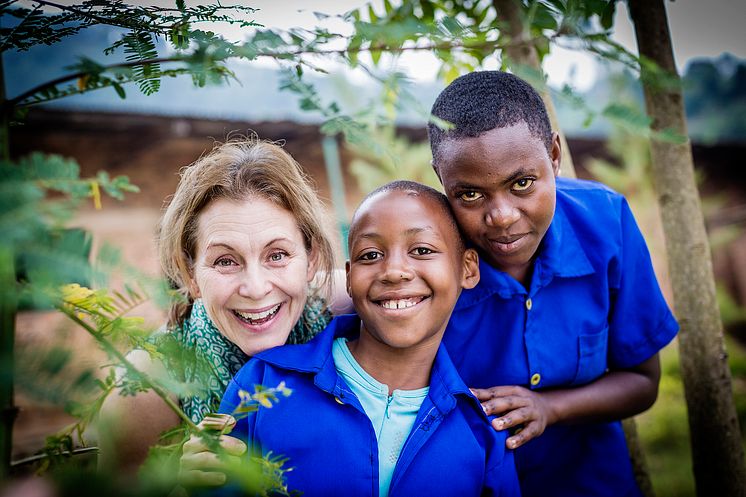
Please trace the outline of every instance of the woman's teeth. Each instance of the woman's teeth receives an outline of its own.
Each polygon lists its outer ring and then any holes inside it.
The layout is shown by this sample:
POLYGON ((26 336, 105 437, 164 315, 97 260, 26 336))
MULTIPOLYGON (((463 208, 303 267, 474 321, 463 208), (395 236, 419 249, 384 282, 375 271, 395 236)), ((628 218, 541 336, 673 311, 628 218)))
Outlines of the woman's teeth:
POLYGON ((260 312, 244 312, 236 310, 233 311, 236 315, 251 324, 261 324, 268 321, 270 319, 277 313, 281 305, 282 304, 277 304, 277 305, 267 310, 260 312))

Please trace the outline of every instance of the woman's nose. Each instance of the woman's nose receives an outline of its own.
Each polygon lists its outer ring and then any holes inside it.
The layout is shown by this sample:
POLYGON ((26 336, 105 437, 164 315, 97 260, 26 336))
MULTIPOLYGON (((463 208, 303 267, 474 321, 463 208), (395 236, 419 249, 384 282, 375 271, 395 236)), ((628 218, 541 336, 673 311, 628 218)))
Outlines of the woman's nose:
POLYGON ((270 274, 263 267, 256 267, 246 266, 240 274, 240 280, 238 290, 238 294, 243 297, 258 301, 270 293, 273 285, 270 274))

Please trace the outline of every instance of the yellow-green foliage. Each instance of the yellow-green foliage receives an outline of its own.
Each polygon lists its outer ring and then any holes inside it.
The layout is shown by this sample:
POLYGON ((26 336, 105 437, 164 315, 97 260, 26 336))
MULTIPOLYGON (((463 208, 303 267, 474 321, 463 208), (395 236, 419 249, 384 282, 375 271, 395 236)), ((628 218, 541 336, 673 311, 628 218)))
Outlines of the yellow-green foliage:
POLYGON ((356 179, 359 188, 363 193, 367 193, 380 186, 393 180, 404 179, 420 182, 441 190, 440 184, 430 164, 431 154, 428 142, 414 143, 403 137, 396 136, 393 127, 377 128, 372 134, 371 142, 347 145, 356 155, 350 166, 350 171, 356 179))

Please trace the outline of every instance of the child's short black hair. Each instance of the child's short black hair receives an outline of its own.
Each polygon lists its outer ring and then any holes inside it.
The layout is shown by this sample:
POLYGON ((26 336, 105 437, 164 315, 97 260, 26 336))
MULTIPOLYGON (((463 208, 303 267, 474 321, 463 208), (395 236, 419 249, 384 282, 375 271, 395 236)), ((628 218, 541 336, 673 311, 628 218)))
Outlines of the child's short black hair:
POLYGON ((456 249, 460 252, 465 251, 465 244, 451 207, 445 195, 431 187, 417 182, 406 180, 396 180, 376 188, 364 197, 352 217, 348 239, 348 249, 351 248, 351 244, 354 233, 354 226, 358 211, 365 203, 368 199, 378 194, 386 192, 395 191, 409 192, 414 195, 419 196, 426 197, 433 201, 440 208, 447 219, 449 224, 453 229, 456 245, 456 249))
POLYGON ((433 123, 427 124, 434 164, 437 164, 440 145, 443 140, 476 137, 492 129, 509 127, 524 121, 532 134, 543 142, 551 155, 552 139, 552 132, 546 108, 539 94, 525 81, 509 73, 498 71, 479 71, 466 74, 452 81, 440 94, 433 105, 431 114, 453 124, 454 128, 445 131, 433 123))

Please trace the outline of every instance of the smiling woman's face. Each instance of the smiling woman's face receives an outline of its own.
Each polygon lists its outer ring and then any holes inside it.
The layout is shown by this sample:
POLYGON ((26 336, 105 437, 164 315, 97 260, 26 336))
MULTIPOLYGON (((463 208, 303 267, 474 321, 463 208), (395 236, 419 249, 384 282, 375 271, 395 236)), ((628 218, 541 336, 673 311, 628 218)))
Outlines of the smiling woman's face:
POLYGON ((190 289, 193 297, 202 299, 209 316, 220 332, 249 356, 266 349, 284 344, 292 328, 299 319, 306 302, 308 285, 315 272, 315 265, 304 243, 302 234, 292 214, 263 198, 254 196, 242 201, 219 199, 212 201, 198 216, 197 239, 190 289))

